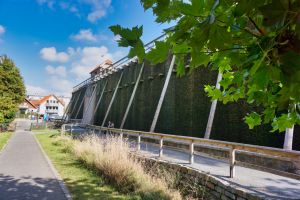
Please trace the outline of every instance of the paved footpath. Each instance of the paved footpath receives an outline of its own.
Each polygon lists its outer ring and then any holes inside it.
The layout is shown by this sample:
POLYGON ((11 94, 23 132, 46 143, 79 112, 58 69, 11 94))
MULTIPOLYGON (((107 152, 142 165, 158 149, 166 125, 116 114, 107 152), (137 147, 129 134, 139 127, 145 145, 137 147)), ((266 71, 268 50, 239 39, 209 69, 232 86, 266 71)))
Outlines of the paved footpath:
POLYGON ((0 200, 63 200, 67 200, 53 171, 49 165, 46 159, 34 137, 30 131, 25 131, 29 126, 29 121, 24 120, 22 121, 18 121, 17 130, 9 141, 7 145, 0 154, 0 200))

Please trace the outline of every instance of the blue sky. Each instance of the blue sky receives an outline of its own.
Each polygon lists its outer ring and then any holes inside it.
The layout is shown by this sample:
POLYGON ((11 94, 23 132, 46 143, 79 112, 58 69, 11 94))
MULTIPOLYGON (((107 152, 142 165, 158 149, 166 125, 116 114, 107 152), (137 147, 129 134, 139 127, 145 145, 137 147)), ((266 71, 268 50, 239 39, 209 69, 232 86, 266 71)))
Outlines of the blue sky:
POLYGON ((125 27, 130 27, 138 25, 144 25, 144 35, 142 39, 147 42, 153 39, 161 34, 163 29, 169 27, 169 25, 155 23, 151 11, 144 12, 139 0, 75 0, 71 1, 63 0, 0 0, 0 55, 5 54, 12 58, 20 69, 26 85, 28 93, 43 94, 53 93, 59 95, 70 95, 72 87, 88 77, 88 72, 106 58, 110 58, 116 61, 127 54, 127 49, 118 47, 114 37, 108 28, 111 25, 119 24, 125 27))

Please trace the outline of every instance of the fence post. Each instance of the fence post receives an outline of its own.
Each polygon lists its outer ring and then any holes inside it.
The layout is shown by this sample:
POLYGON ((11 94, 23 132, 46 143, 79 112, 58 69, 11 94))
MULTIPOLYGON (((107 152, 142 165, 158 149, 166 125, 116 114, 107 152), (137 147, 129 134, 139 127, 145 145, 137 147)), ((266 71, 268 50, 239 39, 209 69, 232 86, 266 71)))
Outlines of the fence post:
POLYGON ((192 141, 189 146, 190 150, 190 164, 193 164, 194 162, 194 141, 192 141))
POLYGON ((235 174, 235 151, 237 151, 233 148, 231 148, 229 152, 229 156, 230 172, 230 178, 234 178, 235 174))
POLYGON ((137 150, 140 151, 141 147, 141 134, 139 134, 137 140, 138 138, 137 143, 137 150))
POLYGON ((162 157, 163 155, 163 137, 160 138, 159 147, 159 157, 162 157))
POLYGON ((72 131, 73 127, 73 124, 71 124, 70 131, 71 135, 72 133, 73 129, 72 131))
POLYGON ((120 139, 123 140, 123 130, 121 128, 120 133, 120 139))

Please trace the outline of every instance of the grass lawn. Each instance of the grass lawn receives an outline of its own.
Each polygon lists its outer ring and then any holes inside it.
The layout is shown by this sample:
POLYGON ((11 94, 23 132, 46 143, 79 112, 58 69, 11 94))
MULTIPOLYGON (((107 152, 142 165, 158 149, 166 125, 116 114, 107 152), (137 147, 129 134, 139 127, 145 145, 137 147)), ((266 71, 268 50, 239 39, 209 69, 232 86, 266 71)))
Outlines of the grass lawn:
POLYGON ((0 132, 0 152, 5 145, 11 136, 12 134, 12 132, 0 132))
POLYGON ((63 151, 63 149, 61 146, 53 144, 52 140, 53 141, 55 137, 55 134, 35 134, 37 138, 59 173, 64 180, 74 200, 95 200, 99 199, 104 200, 119 200, 140 199, 135 196, 123 195, 118 192, 111 186, 106 183, 97 173, 92 170, 87 169, 84 165, 77 161, 71 153, 63 151))

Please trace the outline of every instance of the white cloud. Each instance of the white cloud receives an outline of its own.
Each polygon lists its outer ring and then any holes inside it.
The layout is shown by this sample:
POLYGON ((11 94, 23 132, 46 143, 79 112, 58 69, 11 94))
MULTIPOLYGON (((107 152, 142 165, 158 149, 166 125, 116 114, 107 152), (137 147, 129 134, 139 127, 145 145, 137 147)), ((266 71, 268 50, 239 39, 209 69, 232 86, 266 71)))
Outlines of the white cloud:
POLYGON ((53 9, 54 8, 55 0, 37 0, 37 3, 41 5, 45 5, 43 4, 47 5, 50 9, 53 9))
POLYGON ((49 92, 45 89, 39 86, 27 85, 26 86, 26 90, 27 94, 34 95, 47 95, 48 93, 49 92))
POLYGON ((0 25, 0 35, 4 34, 6 30, 4 26, 0 25))
POLYGON ((60 62, 64 63, 68 61, 69 59, 69 55, 67 53, 63 52, 57 52, 55 47, 51 47, 47 48, 44 48, 40 50, 40 54, 43 59, 48 61, 55 62, 60 62))
POLYGON ((76 0, 72 1, 50 0, 36 0, 39 5, 45 5, 51 9, 58 8, 62 9, 63 10, 67 10, 70 12, 74 13, 78 16, 85 15, 87 15, 87 20, 94 23, 95 22, 101 18, 106 15, 107 11, 111 5, 111 0, 76 0), (88 13, 85 12, 88 11, 88 13))
POLYGON ((88 15, 87 19, 91 22, 95 22, 99 19, 106 15, 107 10, 110 6, 111 4, 111 0, 81 0, 82 2, 91 6, 91 11, 88 15))
POLYGON ((45 71, 46 69, 47 74, 51 75, 55 75, 63 77, 65 77, 67 74, 66 68, 63 66, 54 67, 50 65, 48 65, 45 67, 45 71))
POLYGON ((75 75, 77 79, 83 79, 88 77, 89 76, 89 72, 98 64, 102 63, 105 59, 112 59, 113 57, 108 51, 108 50, 105 46, 101 46, 99 47, 86 47, 77 49, 77 53, 80 58, 79 60, 73 62, 71 68, 71 72, 75 75))
POLYGON ((82 29, 79 31, 80 32, 74 35, 71 35, 71 36, 74 40, 83 41, 97 41, 97 36, 92 33, 91 29, 82 29))
POLYGON ((73 88, 73 83, 66 79, 61 78, 54 76, 52 76, 47 82, 49 85, 51 91, 57 95, 70 96, 71 93, 73 88))

